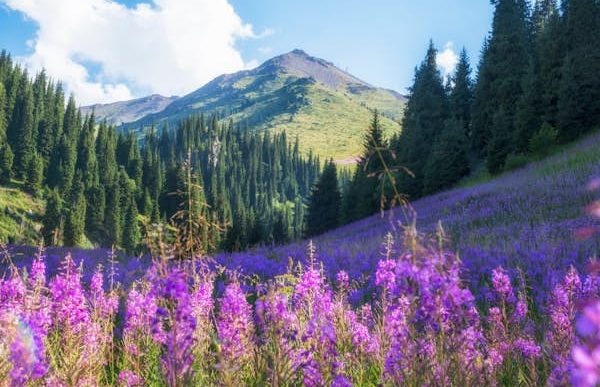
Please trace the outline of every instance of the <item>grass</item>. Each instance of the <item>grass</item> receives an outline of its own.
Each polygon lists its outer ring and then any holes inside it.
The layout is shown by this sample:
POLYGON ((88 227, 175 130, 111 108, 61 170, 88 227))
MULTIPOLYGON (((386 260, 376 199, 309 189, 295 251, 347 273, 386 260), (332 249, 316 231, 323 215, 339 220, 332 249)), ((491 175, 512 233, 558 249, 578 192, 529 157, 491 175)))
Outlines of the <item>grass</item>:
MULTIPOLYGON (((311 150, 323 158, 331 157, 338 162, 344 162, 360 154, 362 149, 362 140, 372 118, 372 112, 368 107, 360 104, 341 93, 331 91, 317 84, 313 84, 309 87, 306 95, 307 101, 296 113, 287 117, 279 117, 267 125, 274 127, 276 131, 286 131, 288 138, 298 137, 303 151, 311 150)), ((396 122, 383 116, 381 120, 385 135, 389 137, 401 130, 401 126, 396 122)))
POLYGON ((44 211, 44 202, 40 199, 35 198, 21 190, 21 184, 15 182, 7 187, 0 187, 0 240, 4 243, 13 243, 34 245, 39 243, 41 226, 41 217, 44 211))
POLYGON ((169 122, 171 126, 176 125, 177 121, 191 114, 218 112, 221 116, 234 122, 247 124, 250 129, 259 131, 270 130, 278 132, 287 131, 289 139, 299 138, 301 151, 306 154, 311 150, 322 159, 332 158, 342 164, 352 164, 362 149, 362 139, 372 117, 372 110, 377 109, 382 112, 382 125, 387 136, 397 133, 402 129, 399 123, 403 115, 404 103, 390 91, 382 89, 363 88, 335 90, 308 78, 299 78, 293 74, 282 72, 266 72, 259 74, 242 73, 233 79, 224 79, 218 84, 211 85, 177 101, 163 112, 138 122, 126 125, 128 129, 137 130, 139 125, 148 126, 153 122, 160 126, 162 122, 169 122))

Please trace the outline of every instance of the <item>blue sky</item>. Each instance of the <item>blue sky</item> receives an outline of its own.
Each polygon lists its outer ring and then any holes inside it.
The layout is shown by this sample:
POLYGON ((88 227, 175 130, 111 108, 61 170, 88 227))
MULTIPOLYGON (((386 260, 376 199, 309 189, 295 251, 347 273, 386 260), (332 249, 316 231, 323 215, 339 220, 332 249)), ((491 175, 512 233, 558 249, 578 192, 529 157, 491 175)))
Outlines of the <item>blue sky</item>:
POLYGON ((275 55, 299 48, 333 63, 372 84, 405 92, 412 81, 414 68, 423 58, 428 41, 432 39, 440 51, 447 49, 445 59, 452 62, 452 53, 466 46, 475 67, 482 43, 490 28, 493 11, 489 1, 458 0, 430 0, 420 1, 398 0, 225 0, 119 0, 120 6, 111 0, 64 0, 53 2, 42 0, 0 0, 0 48, 6 48, 34 71, 41 67, 47 68, 50 75, 64 80, 84 103, 101 102, 140 96, 148 93, 179 94, 191 91, 220 73, 231 72, 254 66, 275 55), (108 33, 97 34, 98 29, 108 33))

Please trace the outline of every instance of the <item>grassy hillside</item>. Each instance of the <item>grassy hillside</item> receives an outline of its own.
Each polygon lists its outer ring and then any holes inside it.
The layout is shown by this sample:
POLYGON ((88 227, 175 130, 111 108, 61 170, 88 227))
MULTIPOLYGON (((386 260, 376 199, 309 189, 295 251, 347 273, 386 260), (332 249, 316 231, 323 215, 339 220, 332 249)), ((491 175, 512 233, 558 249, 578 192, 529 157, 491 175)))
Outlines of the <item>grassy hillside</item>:
MULTIPOLYGON (((277 132, 285 131, 291 139, 299 137, 301 148, 305 151, 312 149, 315 153, 323 157, 333 157, 337 162, 344 163, 350 160, 355 156, 360 154, 362 147, 362 139, 372 118, 372 112, 364 106, 357 105, 357 101, 341 93, 332 91, 316 83, 310 83, 302 89, 303 102, 296 110, 276 115, 269 121, 258 125, 258 129, 265 130, 271 129, 277 132)), ((386 117, 382 117, 382 123, 385 133, 389 136, 400 130, 400 125, 386 117)), ((245 120, 247 112, 232 115, 233 120, 245 120)))
POLYGON ((0 187, 0 241, 4 243, 14 243, 36 245, 40 242, 39 232, 41 228, 40 220, 44 210, 44 202, 31 196, 23 192, 16 185, 12 187, 0 187))
MULTIPOLYGON (((600 197, 600 192, 589 189, 591 181, 600 178, 600 131, 563 149, 547 159, 531 163, 523 168, 479 184, 464 186, 418 200, 411 204, 417 214, 417 227, 420 232, 431 234, 435 232, 441 220, 449 246, 459 253, 474 284, 481 280, 480 275, 499 265, 516 270, 522 270, 530 281, 538 282, 540 290, 547 288, 562 276, 565 267, 575 263, 582 271, 590 257, 600 257, 600 222, 585 210, 600 197)), ((381 256, 383 242, 388 231, 397 237, 402 224, 408 221, 402 208, 382 215, 377 215, 338 229, 314 239, 318 258, 323 261, 329 273, 345 270, 358 279, 365 273, 372 272, 381 256)), ((257 249, 245 253, 220 255, 219 261, 231 267, 244 267, 247 272, 268 276, 285 272, 289 257, 304 259, 306 255, 307 240, 282 247, 257 249)))
POLYGON ((190 114, 215 113, 224 118, 229 118, 236 122, 246 124, 252 130, 263 130, 286 131, 292 138, 299 137, 301 149, 305 152, 312 150, 323 158, 332 157, 342 163, 351 161, 360 153, 362 137, 368 126, 373 109, 379 109, 383 114, 382 124, 388 134, 398 132, 406 98, 393 91, 374 87, 339 69, 327 61, 312 57, 300 50, 295 50, 290 53, 273 58, 255 69, 221 76, 197 90, 170 103, 164 110, 146 116, 140 120, 122 125, 123 130, 138 130, 152 126, 173 125, 190 114))

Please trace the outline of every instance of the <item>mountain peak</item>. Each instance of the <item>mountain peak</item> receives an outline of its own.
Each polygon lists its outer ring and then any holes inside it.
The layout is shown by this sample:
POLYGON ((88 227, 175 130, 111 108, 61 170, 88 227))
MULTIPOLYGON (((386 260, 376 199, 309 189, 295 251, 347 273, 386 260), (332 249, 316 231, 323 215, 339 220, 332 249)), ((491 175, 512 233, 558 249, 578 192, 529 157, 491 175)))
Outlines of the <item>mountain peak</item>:
POLYGON ((310 57, 304 50, 300 49, 295 49, 288 53, 289 56, 291 54, 296 55, 308 57, 310 57))
POLYGON ((365 82, 338 68, 331 62, 312 56, 300 49, 295 49, 287 53, 275 57, 262 64, 257 71, 264 72, 281 71, 288 74, 297 76, 301 78, 311 78, 315 81, 335 90, 341 91, 347 89, 348 86, 354 86, 370 88, 373 87, 365 82))

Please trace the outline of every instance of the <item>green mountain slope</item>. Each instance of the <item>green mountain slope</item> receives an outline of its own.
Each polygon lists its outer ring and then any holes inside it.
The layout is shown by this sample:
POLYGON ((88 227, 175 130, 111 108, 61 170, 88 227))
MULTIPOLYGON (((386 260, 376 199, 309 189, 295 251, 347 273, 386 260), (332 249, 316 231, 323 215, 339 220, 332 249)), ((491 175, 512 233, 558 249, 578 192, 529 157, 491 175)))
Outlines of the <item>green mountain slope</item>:
POLYGON ((222 117, 229 117, 235 122, 247 124, 252 130, 266 130, 285 131, 292 137, 298 136, 303 151, 311 150, 323 157, 332 157, 340 162, 352 160, 360 151, 362 136, 368 125, 372 109, 379 109, 383 114, 383 126, 388 134, 398 131, 406 99, 395 91, 375 87, 339 69, 329 62, 310 56, 299 49, 274 58, 251 70, 220 76, 199 89, 170 103, 164 110, 146 116, 136 121, 121 125, 122 130, 138 130, 152 126, 159 126, 167 123, 172 124, 194 113, 217 113, 222 117))
POLYGON ((5 243, 11 243, 36 245, 40 242, 41 218, 44 212, 44 202, 25 193, 16 187, 0 187, 0 242, 5 243))
POLYGON ((89 106, 81 107, 80 110, 83 115, 88 115, 93 112, 99 120, 106 120, 109 124, 120 125, 138 120, 150 114, 159 112, 165 109, 171 103, 178 97, 166 97, 159 95, 152 95, 150 96, 128 101, 118 102, 107 104, 98 104, 89 106))

